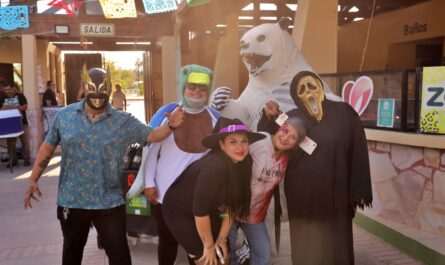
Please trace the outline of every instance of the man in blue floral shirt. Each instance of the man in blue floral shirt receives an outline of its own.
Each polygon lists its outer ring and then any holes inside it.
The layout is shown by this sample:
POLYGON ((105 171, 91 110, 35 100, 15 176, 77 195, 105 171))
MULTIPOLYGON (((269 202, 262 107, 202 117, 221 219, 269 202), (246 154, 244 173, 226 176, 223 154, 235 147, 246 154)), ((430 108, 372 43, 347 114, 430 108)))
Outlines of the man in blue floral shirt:
POLYGON ((169 120, 168 124, 154 129, 139 121, 130 114, 112 108, 109 102, 109 94, 111 87, 106 71, 98 68, 94 68, 83 74, 83 85, 86 97, 82 101, 70 105, 60 110, 52 122, 48 134, 37 155, 30 179, 28 190, 25 195, 24 202, 25 209, 32 206, 30 200, 42 196, 37 183, 46 167, 57 145, 61 145, 62 155, 57 202, 57 216, 60 221, 64 239, 62 265, 74 264, 81 265, 83 250, 86 243, 91 222, 95 226, 108 257, 110 265, 131 265, 131 259, 126 237, 125 204, 123 199, 120 179, 123 171, 123 158, 127 146, 135 142, 143 143, 147 141, 154 142, 161 141, 170 134, 172 130, 182 124, 183 116, 182 109, 171 114, 166 114, 169 120))

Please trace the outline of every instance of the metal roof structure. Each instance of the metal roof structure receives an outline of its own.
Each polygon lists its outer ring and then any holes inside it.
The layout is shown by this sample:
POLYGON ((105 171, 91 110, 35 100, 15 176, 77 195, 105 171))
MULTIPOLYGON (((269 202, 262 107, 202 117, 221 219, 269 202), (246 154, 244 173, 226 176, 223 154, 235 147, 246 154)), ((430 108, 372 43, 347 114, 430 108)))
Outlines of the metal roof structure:
MULTIPOLYGON (((0 0, 0 4, 4 6, 6 1, 9 5, 28 5, 30 9, 29 21, 30 29, 20 29, 8 32, 0 30, 0 39, 19 38, 23 34, 34 34, 40 39, 46 39, 63 50, 77 50, 81 49, 96 50, 157 50, 155 43, 159 37, 173 34, 176 21, 181 21, 181 41, 197 37, 218 38, 225 33, 229 16, 238 16, 238 25, 240 33, 259 24, 276 21, 283 16, 293 19, 298 6, 298 1, 282 0, 212 0, 208 3, 193 7, 189 7, 184 0, 180 3, 177 11, 151 15, 145 13, 142 1, 136 0, 137 18, 106 19, 101 11, 97 0, 84 1, 79 10, 72 16, 64 15, 59 15, 55 12, 46 11, 42 12, 37 9, 37 0, 30 1, 22 0, 10 1, 0 0), (113 23, 115 31, 114 36, 104 37, 94 37, 82 36, 80 27, 80 23, 113 23), (70 33, 64 34, 55 33, 55 25, 67 25, 70 33)), ((339 26, 369 17, 372 11, 373 0, 338 0, 338 22, 339 26)), ((430 0, 376 0, 374 13, 375 17, 382 13, 388 12, 418 4, 430 0)), ((293 26, 289 26, 291 31, 293 26)))

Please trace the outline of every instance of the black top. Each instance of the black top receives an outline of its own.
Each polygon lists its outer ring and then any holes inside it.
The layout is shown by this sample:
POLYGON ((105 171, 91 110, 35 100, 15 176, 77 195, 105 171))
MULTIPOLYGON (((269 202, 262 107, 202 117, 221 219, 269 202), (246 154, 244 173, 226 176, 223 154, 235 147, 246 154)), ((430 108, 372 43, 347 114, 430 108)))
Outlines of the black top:
POLYGON ((191 164, 178 178, 167 191, 164 198, 162 206, 162 210, 164 218, 170 230, 175 238, 185 249, 188 253, 198 257, 202 256, 203 245, 196 228, 194 216, 204 216, 209 215, 211 220, 212 232, 215 238, 218 235, 221 224, 221 212, 217 209, 224 205, 224 200, 226 192, 226 177, 231 170, 236 170, 236 164, 233 164, 223 152, 213 152, 191 164))
POLYGON ((54 93, 53 90, 49 88, 47 88, 43 95, 42 102, 44 107, 47 106, 46 101, 49 100, 51 102, 50 106, 57 106, 58 104, 56 97, 55 91, 54 93))
MULTIPOLYGON (((3 106, 20 106, 27 105, 27 100, 25 96, 21 93, 17 93, 12 97, 7 97, 4 93, 2 98, 0 98, 0 108, 3 106)), ((23 125, 27 125, 28 123, 26 113, 26 111, 21 111, 22 119, 22 123, 23 125)))
MULTIPOLYGON (((288 207, 289 220, 300 223, 301 231, 307 231, 293 236, 295 244, 299 246, 292 255, 299 258, 302 264, 320 264, 305 262, 312 258, 307 256, 318 251, 309 248, 308 238, 322 237, 323 240, 316 243, 323 244, 323 260, 331 260, 333 264, 353 264, 352 234, 352 220, 357 205, 363 207, 359 200, 363 200, 365 205, 369 205, 372 200, 372 194, 367 143, 362 125, 358 115, 347 103, 324 100, 323 105, 324 116, 319 123, 313 119, 305 118, 307 129, 307 136, 318 144, 311 156, 299 149, 294 158, 289 162, 285 177, 285 191, 288 207), (311 234, 311 226, 317 226, 318 234, 311 234)), ((259 128, 267 127, 267 118, 260 121, 259 128)), ((275 127, 270 121, 269 127, 275 127)), ((292 110, 289 114, 300 110, 292 110)))

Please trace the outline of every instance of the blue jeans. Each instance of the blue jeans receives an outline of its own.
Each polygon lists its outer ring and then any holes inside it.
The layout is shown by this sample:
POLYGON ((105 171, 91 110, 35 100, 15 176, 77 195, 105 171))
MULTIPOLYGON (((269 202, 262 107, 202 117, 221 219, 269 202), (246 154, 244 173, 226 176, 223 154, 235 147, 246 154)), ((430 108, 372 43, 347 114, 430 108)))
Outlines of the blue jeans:
POLYGON ((250 265, 271 265, 271 242, 267 230, 267 228, 264 220, 263 222, 256 224, 248 224, 239 222, 235 222, 230 230, 228 238, 230 247, 231 259, 231 265, 238 265, 238 262, 236 254, 236 248, 237 234, 238 228, 241 228, 245 235, 249 245, 250 251, 250 265))

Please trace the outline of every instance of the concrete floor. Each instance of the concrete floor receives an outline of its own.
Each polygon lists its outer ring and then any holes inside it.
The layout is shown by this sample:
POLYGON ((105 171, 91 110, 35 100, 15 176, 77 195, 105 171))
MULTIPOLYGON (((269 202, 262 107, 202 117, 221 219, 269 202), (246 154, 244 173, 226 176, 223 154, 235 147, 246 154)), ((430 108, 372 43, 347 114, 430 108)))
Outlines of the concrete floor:
MULTIPOLYGON (((54 157, 39 183, 44 198, 39 202, 35 202, 33 208, 25 211, 23 207, 22 197, 27 187, 27 179, 30 175, 31 167, 23 167, 20 159, 20 166, 11 173, 6 167, 6 163, 0 163, 0 222, 0 265, 48 265, 61 264, 62 237, 58 221, 56 217, 56 198, 58 181, 57 177, 60 170, 60 157, 54 157)), ((420 264, 378 238, 370 234, 358 226, 354 226, 354 241, 356 265, 420 264)), ((136 239, 130 240, 132 258, 135 265, 157 264, 156 243, 156 238, 149 238, 142 242, 136 239)), ((92 229, 85 251, 83 264, 108 264, 104 251, 96 248, 96 233, 92 229)), ((281 247, 279 255, 273 257, 273 264, 291 264, 290 259, 289 237, 286 224, 283 224, 281 247)), ((180 250, 177 265, 188 265, 184 251, 180 250)))

